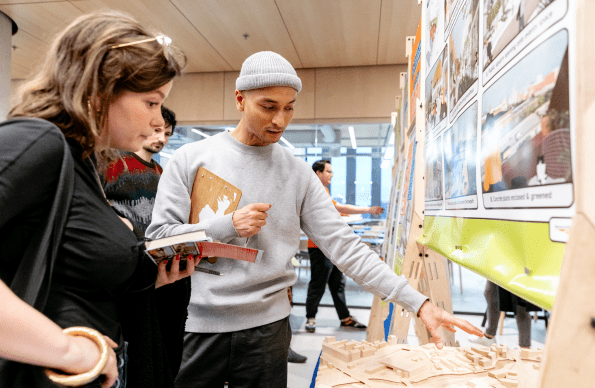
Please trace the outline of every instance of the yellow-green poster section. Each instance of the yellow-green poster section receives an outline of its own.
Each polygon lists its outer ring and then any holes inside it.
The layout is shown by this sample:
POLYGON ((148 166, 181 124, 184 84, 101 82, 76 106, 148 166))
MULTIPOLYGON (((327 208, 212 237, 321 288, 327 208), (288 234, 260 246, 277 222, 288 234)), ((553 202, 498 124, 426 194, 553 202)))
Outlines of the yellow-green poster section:
POLYGON ((418 242, 457 263, 475 272, 515 294, 546 310, 551 310, 558 285, 562 259, 564 254, 565 244, 551 241, 549 237, 549 222, 526 222, 448 217, 425 216, 424 221, 424 232, 418 242))

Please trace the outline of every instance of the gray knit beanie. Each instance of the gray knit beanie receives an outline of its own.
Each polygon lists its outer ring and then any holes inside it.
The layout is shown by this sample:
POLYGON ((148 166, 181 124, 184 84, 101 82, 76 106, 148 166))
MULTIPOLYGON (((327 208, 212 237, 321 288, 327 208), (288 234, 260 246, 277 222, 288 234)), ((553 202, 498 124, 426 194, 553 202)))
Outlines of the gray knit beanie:
POLYGON ((236 89, 241 91, 257 89, 275 86, 288 86, 294 88, 297 92, 301 91, 302 85, 301 81, 291 64, 279 54, 268 51, 264 51, 253 54, 245 60, 242 66, 240 74, 236 81, 236 89))

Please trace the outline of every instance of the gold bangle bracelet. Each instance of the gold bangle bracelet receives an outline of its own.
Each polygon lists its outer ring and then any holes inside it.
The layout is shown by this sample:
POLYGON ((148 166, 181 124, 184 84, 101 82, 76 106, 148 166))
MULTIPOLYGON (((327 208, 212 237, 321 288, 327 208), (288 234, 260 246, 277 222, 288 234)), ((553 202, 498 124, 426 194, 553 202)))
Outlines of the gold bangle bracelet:
POLYGON ((98 362, 90 371, 75 375, 68 375, 62 374, 50 369, 45 369, 44 371, 47 377, 54 383, 64 386, 80 386, 91 382, 97 378, 103 370, 109 358, 109 347, 106 340, 102 334, 93 329, 85 327, 72 327, 62 330, 65 334, 73 336, 79 336, 87 338, 93 341, 98 347, 100 351, 100 357, 98 362))

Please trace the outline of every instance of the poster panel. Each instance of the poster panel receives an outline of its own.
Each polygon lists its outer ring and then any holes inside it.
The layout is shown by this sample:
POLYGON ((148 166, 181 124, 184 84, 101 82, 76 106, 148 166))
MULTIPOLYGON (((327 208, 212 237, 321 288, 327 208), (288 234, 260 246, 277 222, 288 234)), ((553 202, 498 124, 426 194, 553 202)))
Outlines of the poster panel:
POLYGON ((463 106, 467 104, 470 99, 477 94, 478 87, 477 83, 479 71, 479 0, 466 0, 459 14, 449 39, 449 63, 450 67, 449 98, 449 107, 451 110, 451 118, 455 117, 463 106))
MULTIPOLYGON (((394 270, 399 276, 402 271, 403 257, 397 254, 397 249, 399 241, 400 227, 400 217, 398 205, 394 210, 393 227, 393 236, 391 252, 393 259, 394 264, 393 265, 394 270)), ((400 189, 397 196, 397 203, 400 203, 400 199, 403 194, 402 185, 405 174, 405 170, 407 165, 406 158, 403 158, 402 163, 402 167, 399 171, 399 178, 397 184, 400 189)))
POLYGON ((441 132, 447 126, 447 119, 448 105, 446 96, 448 85, 448 69, 447 48, 446 46, 427 76, 425 84, 425 103, 426 137, 433 137, 435 133, 441 132))
POLYGON ((426 185, 425 190, 425 209, 439 210, 443 209, 444 196, 443 193, 443 167, 444 163, 443 158, 443 153, 442 136, 438 136, 437 138, 429 140, 430 138, 426 137, 425 160, 426 167, 425 178, 426 185))
POLYGON ((551 310, 556 292, 564 250, 575 211, 573 158, 575 137, 573 114, 575 89, 574 78, 575 4, 562 0, 544 0, 537 3, 523 0, 465 0, 451 16, 451 29, 446 28, 448 60, 447 94, 448 120, 444 125, 433 116, 434 87, 438 81, 433 68, 428 74, 424 96, 426 110, 425 203, 424 232, 418 242, 483 276, 536 305, 551 310), (477 47, 476 28, 483 44, 477 47), (481 62, 481 71, 474 66, 481 62), (500 50, 496 55, 496 41, 500 50))
POLYGON ((395 253, 397 237, 398 213, 398 207, 402 175, 405 173, 400 168, 398 168, 393 185, 394 191, 391 196, 391 200, 394 204, 390 209, 390 221, 387 219, 388 233, 387 239, 386 260, 387 264, 398 274, 400 275, 402 265, 396 265, 395 258, 395 253))
POLYGON ((381 251, 381 255, 384 259, 387 264, 392 267, 393 265, 394 256, 388 254, 392 248, 391 245, 393 240, 393 236, 394 230, 393 224, 395 212, 396 205, 398 197, 399 186, 397 185, 398 177, 399 177, 398 164, 393 170, 393 179, 392 179, 390 195, 388 205, 386 211, 386 229, 385 236, 382 247, 381 251))
POLYGON ((409 235, 410 227, 413 214, 413 201, 415 161, 415 154, 417 143, 415 140, 415 128, 411 131, 407 153, 406 165, 401 192, 399 206, 398 236, 397 247, 397 251, 401 258, 401 264, 404 257, 409 235))

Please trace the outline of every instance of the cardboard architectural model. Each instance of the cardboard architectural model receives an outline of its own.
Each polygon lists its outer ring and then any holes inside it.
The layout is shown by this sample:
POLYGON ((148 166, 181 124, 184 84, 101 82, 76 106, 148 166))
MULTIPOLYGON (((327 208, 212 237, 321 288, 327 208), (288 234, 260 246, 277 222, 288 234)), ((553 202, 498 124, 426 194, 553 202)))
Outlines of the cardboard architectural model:
POLYGON ((537 387, 542 351, 538 350, 510 349, 505 345, 462 347, 448 347, 438 350, 434 344, 428 344, 421 346, 398 344, 396 336, 388 336, 388 342, 382 341, 371 342, 363 341, 336 341, 334 337, 327 337, 324 341, 316 383, 316 388, 355 388, 368 387, 372 388, 399 387, 449 388, 526 388, 537 387))

